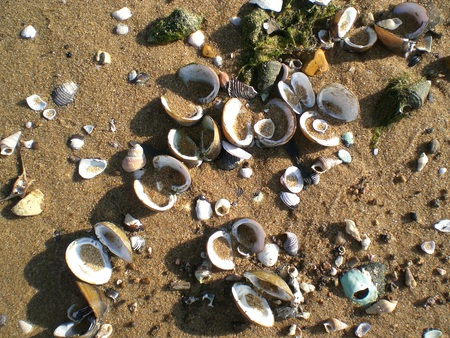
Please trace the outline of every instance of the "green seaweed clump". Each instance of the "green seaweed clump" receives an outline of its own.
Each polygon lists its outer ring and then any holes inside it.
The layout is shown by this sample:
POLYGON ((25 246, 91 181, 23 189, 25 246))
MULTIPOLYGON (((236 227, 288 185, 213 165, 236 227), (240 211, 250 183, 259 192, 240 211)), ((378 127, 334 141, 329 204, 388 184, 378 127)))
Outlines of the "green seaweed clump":
POLYGON ((167 17, 151 23, 147 29, 147 41, 153 45, 158 45, 170 43, 184 38, 188 36, 192 33, 200 29, 204 18, 200 15, 192 13, 182 8, 176 9, 167 17))

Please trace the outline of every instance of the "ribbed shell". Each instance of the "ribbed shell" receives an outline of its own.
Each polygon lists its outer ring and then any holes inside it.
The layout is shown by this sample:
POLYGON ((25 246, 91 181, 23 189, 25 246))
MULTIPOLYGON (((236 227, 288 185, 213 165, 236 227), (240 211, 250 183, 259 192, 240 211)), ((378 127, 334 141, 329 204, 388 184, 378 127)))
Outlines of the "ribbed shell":
POLYGON ((228 94, 230 97, 241 98, 249 100, 255 98, 258 94, 256 90, 253 87, 246 84, 236 79, 231 79, 228 83, 228 89, 227 87, 228 94))
POLYGON ((72 103, 74 100, 75 95, 78 89, 78 87, 75 83, 71 81, 72 82, 67 82, 55 88, 53 92, 52 93, 53 102, 59 106, 63 106, 72 103))
POLYGON ((298 246, 298 239, 297 235, 291 232, 287 232, 282 235, 282 239, 284 237, 283 248, 288 254, 293 256, 297 255, 299 247, 298 246))

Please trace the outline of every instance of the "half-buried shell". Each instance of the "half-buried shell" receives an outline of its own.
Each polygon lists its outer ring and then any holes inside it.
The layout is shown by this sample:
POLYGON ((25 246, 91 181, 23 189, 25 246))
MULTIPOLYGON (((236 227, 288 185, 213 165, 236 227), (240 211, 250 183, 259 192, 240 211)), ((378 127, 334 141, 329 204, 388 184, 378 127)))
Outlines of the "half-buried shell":
POLYGON ((243 218, 236 221, 232 226, 232 233, 240 245, 244 247, 247 250, 253 253, 258 253, 264 249, 266 235, 260 224, 254 220, 249 218, 243 218))
POLYGON ((326 114, 343 121, 350 122, 356 119, 359 113, 359 103, 357 97, 352 92, 342 85, 338 83, 332 83, 323 87, 317 95, 317 104, 320 110, 326 114))
POLYGON ((290 301, 295 298, 288 285, 281 277, 276 274, 272 272, 263 270, 251 272, 246 272, 242 275, 249 280, 258 290, 283 301, 290 301))
POLYGON ((220 230, 212 234, 209 238, 207 244, 207 251, 208 257, 213 265, 223 270, 232 270, 235 266, 230 234, 224 231, 220 230))
POLYGON ((103 222, 99 222, 94 225, 95 234, 99 238, 100 242, 106 246, 112 253, 129 263, 132 262, 132 250, 131 246, 130 241, 123 230, 114 224, 110 222, 105 221, 103 222))
POLYGON ((187 86, 191 82, 198 82, 203 83, 211 87, 212 89, 210 93, 207 96, 198 98, 199 103, 207 103, 212 102, 217 95, 220 88, 219 78, 215 72, 209 67, 199 64, 195 63, 191 63, 183 67, 178 71, 178 75, 187 86))
POLYGON ((162 95, 160 99, 164 109, 169 116, 182 125, 187 126, 192 125, 196 123, 202 118, 204 113, 202 107, 195 105, 189 101, 184 99, 180 96, 168 92, 163 97, 162 95), (169 101, 172 103, 169 105, 169 101))

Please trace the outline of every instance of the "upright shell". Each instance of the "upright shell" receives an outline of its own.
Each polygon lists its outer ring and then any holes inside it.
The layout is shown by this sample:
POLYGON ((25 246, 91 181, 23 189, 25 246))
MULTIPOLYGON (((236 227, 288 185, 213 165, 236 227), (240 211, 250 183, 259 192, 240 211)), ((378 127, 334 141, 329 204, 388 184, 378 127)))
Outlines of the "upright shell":
POLYGON ((342 161, 336 159, 323 157, 321 156, 315 161, 311 167, 311 169, 315 172, 319 174, 322 174, 334 167, 342 163, 342 161))
POLYGON ((217 95, 220 87, 219 79, 217 75, 210 67, 200 64, 195 63, 191 63, 179 69, 178 75, 187 86, 191 82, 199 82, 211 87, 212 89, 208 95, 204 97, 198 98, 198 101, 203 104, 212 102, 217 95))
POLYGON ((55 104, 59 106, 63 106, 71 103, 74 101, 75 95, 78 89, 78 86, 72 81, 61 84, 60 86, 56 87, 52 93, 52 97, 55 104))
POLYGON ((222 118, 222 130, 224 134, 228 141, 238 147, 249 147, 253 141, 252 122, 250 119, 244 123, 246 125, 241 125, 237 123, 238 119, 242 119, 242 116, 247 114, 246 108, 244 102, 236 98, 231 98, 225 105, 223 109, 222 118), (241 127, 244 130, 240 130, 241 127), (242 133, 245 136, 241 136, 242 133))
POLYGON ((19 141, 21 134, 21 132, 19 131, 5 138, 0 141, 0 154, 8 156, 12 154, 14 151, 19 141))
POLYGON ((132 172, 143 168, 146 164, 146 157, 143 149, 141 145, 139 144, 134 144, 129 150, 126 157, 123 159, 122 164, 122 168, 127 172, 132 172))
POLYGON ((123 230, 114 224, 110 222, 102 221, 104 222, 99 222, 94 225, 94 230, 96 235, 99 239, 101 243, 105 245, 112 253, 129 263, 133 262, 132 261, 132 250, 131 246, 130 241, 123 230))

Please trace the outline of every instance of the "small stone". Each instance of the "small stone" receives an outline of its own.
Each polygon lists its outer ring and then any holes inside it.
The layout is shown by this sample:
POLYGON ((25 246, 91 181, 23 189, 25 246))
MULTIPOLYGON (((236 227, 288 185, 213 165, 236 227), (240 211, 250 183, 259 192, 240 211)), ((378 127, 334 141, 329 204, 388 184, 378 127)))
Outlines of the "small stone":
POLYGON ((5 325, 7 320, 7 316, 4 314, 0 314, 0 327, 5 325))
POLYGON ((418 221, 418 217, 417 213, 414 212, 410 212, 409 215, 411 220, 416 222, 418 221))
POLYGON ((216 55, 214 51, 210 45, 206 44, 205 43, 202 47, 202 56, 207 58, 211 58, 211 59, 215 57, 216 55))
POLYGON ((40 214, 43 210, 42 208, 44 200, 44 195, 38 188, 29 193, 22 199, 11 209, 14 214, 18 216, 32 216, 40 214))
POLYGON ((447 168, 443 167, 440 167, 438 170, 438 174, 441 175, 445 174, 447 172, 447 168))
POLYGON ((377 148, 375 148, 372 150, 372 154, 375 156, 377 156, 379 152, 379 149, 377 148))
POLYGON ((427 152, 430 154, 434 154, 438 152, 440 147, 440 145, 437 139, 434 139, 430 141, 427 146, 427 152))
POLYGON ((216 55, 213 59, 213 63, 216 67, 221 68, 223 64, 223 58, 220 56, 216 55))
POLYGON ((319 75, 325 72, 329 69, 329 65, 326 59, 324 51, 322 49, 318 49, 312 56, 310 60, 304 62, 302 69, 302 70, 307 76, 319 75))
POLYGON ((341 139, 345 147, 349 148, 350 147, 354 144, 354 137, 352 133, 353 132, 345 132, 341 137, 341 139))
POLYGON ((19 320, 18 322, 18 326, 20 329, 24 334, 28 334, 32 332, 33 328, 33 326, 29 323, 23 320, 19 320))
POLYGON ((118 35, 124 35, 128 34, 129 30, 129 28, 126 24, 120 23, 116 26, 115 31, 115 33, 118 35))

